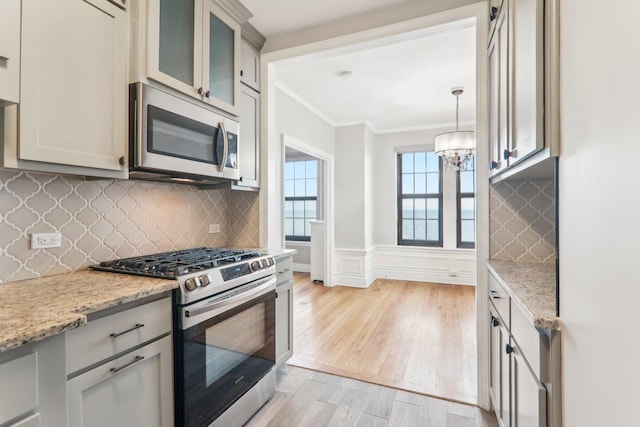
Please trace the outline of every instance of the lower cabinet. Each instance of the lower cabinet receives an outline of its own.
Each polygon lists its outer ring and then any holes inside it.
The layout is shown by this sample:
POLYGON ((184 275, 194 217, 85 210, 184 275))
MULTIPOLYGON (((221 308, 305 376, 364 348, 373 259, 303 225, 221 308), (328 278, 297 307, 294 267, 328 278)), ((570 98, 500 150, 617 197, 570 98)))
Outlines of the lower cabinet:
POLYGON ((148 344, 121 357, 92 369, 68 381, 69 426, 123 426, 127 425, 140 427, 173 426, 172 373, 172 354, 171 335, 148 344))
POLYGON ((100 426, 172 427, 174 422, 173 399, 173 366, 171 324, 171 298, 163 298, 141 304, 137 302, 120 308, 113 314, 99 313, 84 326, 67 333, 67 364, 68 374, 67 390, 69 427, 100 426))
POLYGON ((65 360, 65 344, 64 333, 36 343, 24 345, 16 349, 0 353, 0 377, 3 385, 0 389, 0 425, 10 427, 54 427, 67 425, 66 410, 66 396, 64 392, 66 383, 65 360))
MULTIPOLYGON (((551 401, 551 394, 534 371, 536 369, 529 364, 535 359, 527 360, 522 349, 518 344, 517 338, 499 315, 493 303, 489 301, 490 315, 490 371, 489 384, 490 398, 499 423, 501 427, 559 427, 561 422, 548 411, 547 400, 551 401)), ((537 371, 546 378, 550 377, 546 368, 550 363, 550 351, 542 349, 537 365, 537 371)), ((540 334, 539 341, 545 341, 547 336, 540 334)), ((512 306, 510 310, 518 310, 512 306)), ((532 330, 537 333, 531 325, 532 330)))
POLYGON ((276 294, 277 292, 276 305, 276 367, 278 367, 285 363, 293 354, 293 287, 292 272, 291 268, 292 264, 292 257, 285 257, 277 260, 276 267, 277 281, 276 294))

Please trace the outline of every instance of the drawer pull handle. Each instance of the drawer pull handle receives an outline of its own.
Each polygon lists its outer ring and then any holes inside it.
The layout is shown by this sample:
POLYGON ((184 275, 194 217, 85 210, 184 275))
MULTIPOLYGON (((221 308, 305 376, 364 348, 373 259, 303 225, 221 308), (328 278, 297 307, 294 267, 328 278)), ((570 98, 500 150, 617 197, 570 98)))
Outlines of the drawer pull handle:
POLYGON ((491 296, 494 299, 501 299, 501 297, 499 296, 495 290, 490 290, 491 296))
POLYGON ((290 269, 284 269, 286 270, 279 271, 278 274, 284 274, 292 270, 290 269))
POLYGON ((135 326, 125 331, 118 333, 111 333, 110 336, 111 338, 115 338, 133 331, 137 329, 141 328, 145 326, 144 324, 137 323, 135 326))
POLYGON ((144 359, 144 356, 136 356, 132 361, 122 366, 118 367, 114 367, 110 369, 110 372, 115 373, 116 373, 140 361, 144 359))

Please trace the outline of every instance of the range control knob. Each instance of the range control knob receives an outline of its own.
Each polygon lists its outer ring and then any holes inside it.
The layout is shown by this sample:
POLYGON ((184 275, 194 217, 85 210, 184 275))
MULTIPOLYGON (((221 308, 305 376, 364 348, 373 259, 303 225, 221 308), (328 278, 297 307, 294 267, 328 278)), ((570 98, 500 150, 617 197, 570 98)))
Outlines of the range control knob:
POLYGON ((258 260, 256 260, 251 263, 250 267, 252 272, 259 271, 261 268, 262 270, 262 263, 258 260))
POLYGON ((188 291, 192 291, 196 289, 198 285, 196 278, 190 278, 185 281, 185 287, 188 291))
POLYGON ((268 258, 264 261, 266 261, 266 265, 269 267, 274 265, 275 264, 273 258, 268 258))
POLYGON ((208 274, 204 274, 198 277, 200 284, 201 287, 204 287, 210 284, 211 282, 210 276, 208 274))

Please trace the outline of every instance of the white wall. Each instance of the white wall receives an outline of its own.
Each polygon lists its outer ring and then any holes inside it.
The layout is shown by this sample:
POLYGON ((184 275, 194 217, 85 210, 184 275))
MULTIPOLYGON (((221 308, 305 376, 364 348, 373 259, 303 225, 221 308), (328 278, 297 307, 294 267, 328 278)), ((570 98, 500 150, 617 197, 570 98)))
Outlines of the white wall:
POLYGON ((373 184, 375 173, 375 161, 376 135, 366 124, 364 127, 364 143, 363 147, 364 151, 364 174, 363 178, 364 182, 363 188, 364 202, 364 247, 365 249, 373 247, 374 221, 375 215, 374 206, 374 202, 376 195, 375 189, 373 184))
POLYGON ((336 203, 335 208, 335 243, 337 249, 365 249, 365 193, 364 189, 365 171, 365 124, 336 128, 335 150, 336 162, 335 177, 336 181, 335 198, 336 203))
POLYGON ((269 132, 266 144, 263 137, 263 159, 267 158, 267 167, 262 167, 261 184, 262 190, 260 195, 261 205, 260 241, 262 246, 278 248, 283 246, 282 213, 282 203, 283 199, 282 186, 283 181, 282 166, 283 160, 282 134, 287 135, 330 154, 334 154, 335 134, 333 126, 329 124, 283 91, 277 88, 275 84, 275 76, 271 75, 269 81, 270 92, 273 96, 268 101, 268 108, 274 113, 270 118, 269 132))
POLYGON ((637 22, 640 11, 640 2, 624 0, 609 1, 561 0, 561 106, 562 152, 560 157, 559 204, 560 316, 562 320, 564 426, 569 427, 610 426, 638 426, 640 355, 640 288, 638 280, 638 239, 640 227, 640 198, 636 161, 640 156, 640 86, 637 81, 640 74, 640 27, 637 22))

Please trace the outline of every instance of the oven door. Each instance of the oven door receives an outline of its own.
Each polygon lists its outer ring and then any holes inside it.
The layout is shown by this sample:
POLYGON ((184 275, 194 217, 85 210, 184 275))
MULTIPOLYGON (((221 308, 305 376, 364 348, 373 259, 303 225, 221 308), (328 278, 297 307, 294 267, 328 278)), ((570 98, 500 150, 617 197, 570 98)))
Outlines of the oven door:
POLYGON ((202 106, 197 105, 147 85, 139 83, 131 85, 130 93, 130 111, 133 116, 131 121, 132 125, 133 170, 173 172, 177 175, 191 175, 205 177, 239 179, 239 174, 237 154, 238 150, 237 142, 238 124, 233 121, 213 112, 202 106))
POLYGON ((248 289, 233 289, 221 295, 177 309, 181 324, 176 333, 175 339, 176 353, 176 426, 208 426, 271 370, 275 363, 275 278, 271 277, 251 283, 248 289))

